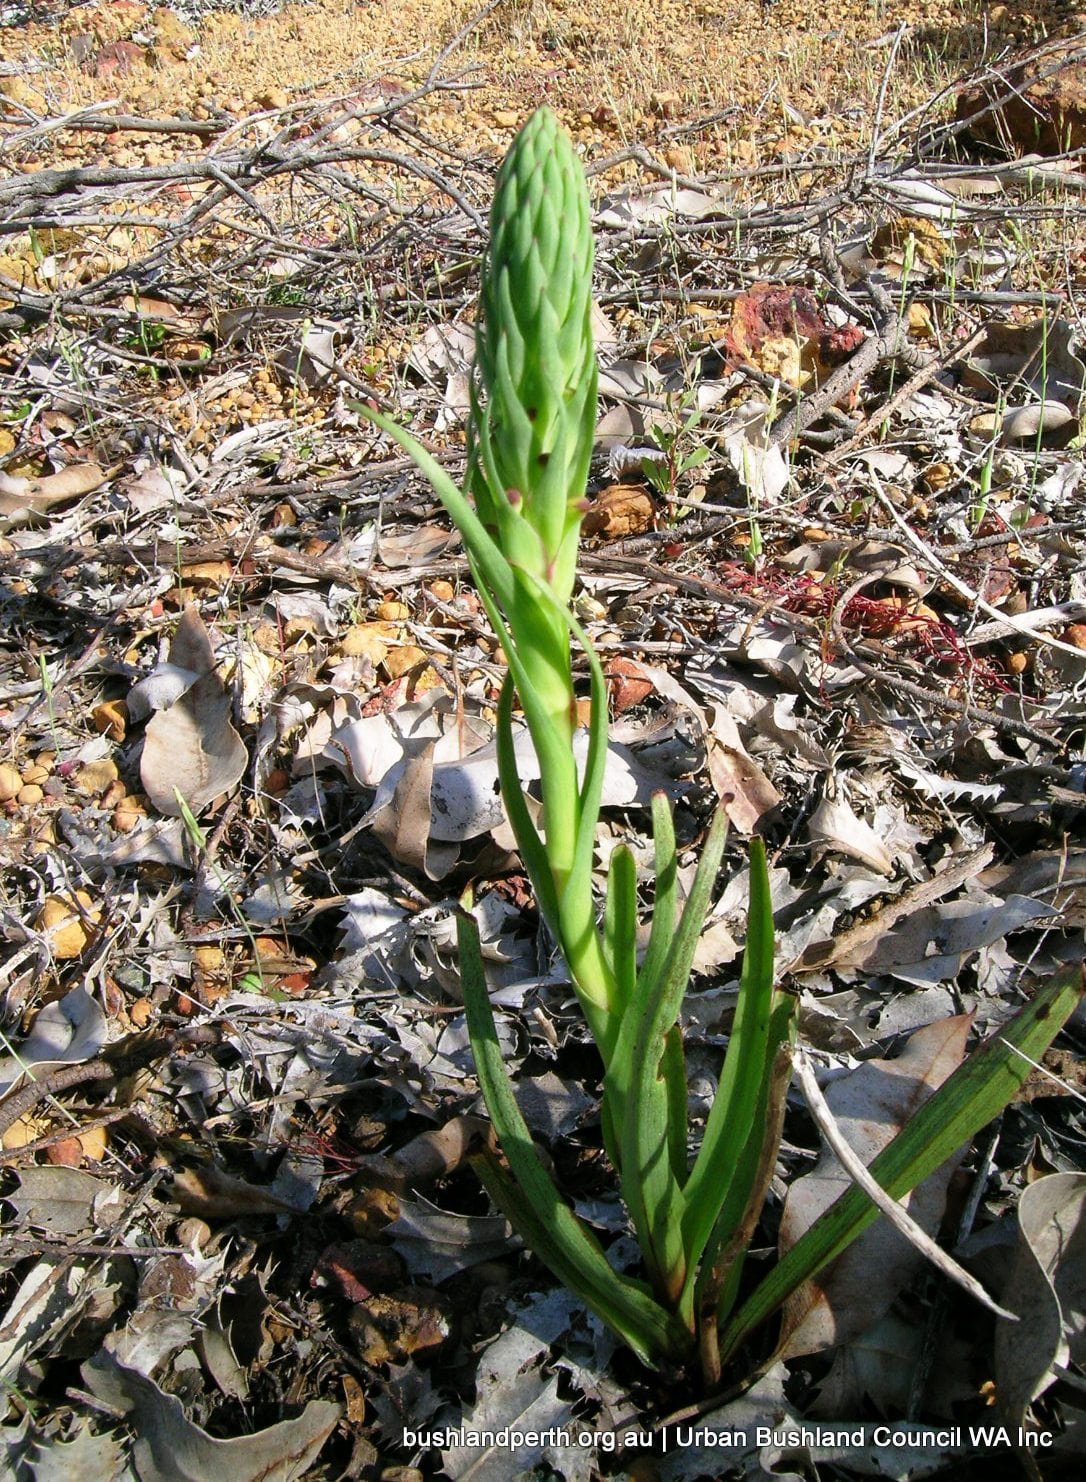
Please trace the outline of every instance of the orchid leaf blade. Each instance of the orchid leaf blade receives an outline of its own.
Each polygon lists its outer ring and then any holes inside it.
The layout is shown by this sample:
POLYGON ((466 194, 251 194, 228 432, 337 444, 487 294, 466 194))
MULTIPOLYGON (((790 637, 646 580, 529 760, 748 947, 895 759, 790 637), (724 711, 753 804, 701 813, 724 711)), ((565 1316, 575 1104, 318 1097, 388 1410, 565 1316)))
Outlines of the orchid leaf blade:
MULTIPOLYGON (((976 1049, 916 1111, 904 1128, 872 1162, 869 1171, 891 1197, 900 1198, 917 1186, 1004 1109, 1079 1003, 1086 988, 1086 970, 1080 967, 1061 973, 1040 988, 1030 1003, 976 1049)), ((732 1354, 755 1327, 765 1321, 797 1287, 815 1276, 879 1216, 877 1210, 863 1190, 853 1184, 813 1224, 734 1314, 721 1338, 724 1355, 732 1354)))

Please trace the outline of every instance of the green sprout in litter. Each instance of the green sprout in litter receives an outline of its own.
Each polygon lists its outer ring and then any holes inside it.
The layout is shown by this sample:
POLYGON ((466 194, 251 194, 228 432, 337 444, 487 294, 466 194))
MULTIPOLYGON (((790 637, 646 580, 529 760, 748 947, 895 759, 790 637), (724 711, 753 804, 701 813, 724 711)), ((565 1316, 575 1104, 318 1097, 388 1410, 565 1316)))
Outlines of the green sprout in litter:
MULTIPOLYGON (((877 1207, 858 1185, 849 1189, 752 1291, 744 1288, 744 1261, 775 1168, 796 1027, 796 1000, 776 984, 770 882, 762 840, 751 840, 748 926, 737 1010, 716 1093, 695 1156, 689 1156, 688 1088, 679 1015, 724 850, 726 823, 722 809, 709 827, 689 894, 682 902, 671 805, 662 793, 653 798, 654 893, 647 945, 640 954, 638 881, 633 852, 622 844, 611 855, 602 910, 594 898, 594 861, 608 733, 606 690, 598 656, 571 608, 596 415, 596 362, 591 331, 592 230, 584 172, 552 111, 542 107, 518 133, 498 173, 482 275, 468 433, 466 491, 403 427, 367 406, 358 408, 407 451, 431 483, 462 536, 473 578, 509 665, 496 714, 501 795, 541 912, 560 949, 603 1063, 602 1132, 643 1257, 644 1278, 616 1272, 594 1234, 571 1210, 540 1158, 518 1107, 495 1028, 475 922, 466 909, 457 921, 466 1018, 477 1072, 503 1157, 487 1150, 475 1163, 489 1193, 536 1255, 650 1365, 699 1367, 711 1386, 751 1333, 877 1217, 877 1207), (536 753, 541 789, 540 824, 529 809, 514 746, 514 704, 518 703, 536 753), (584 766, 575 759, 574 650, 587 662, 590 705, 584 766)), ((898 1199, 937 1167, 1003 1107, 1041 1052, 1077 1002, 1080 989, 1070 976, 1042 988, 1025 1011, 950 1077, 872 1165, 871 1173, 898 1199)))

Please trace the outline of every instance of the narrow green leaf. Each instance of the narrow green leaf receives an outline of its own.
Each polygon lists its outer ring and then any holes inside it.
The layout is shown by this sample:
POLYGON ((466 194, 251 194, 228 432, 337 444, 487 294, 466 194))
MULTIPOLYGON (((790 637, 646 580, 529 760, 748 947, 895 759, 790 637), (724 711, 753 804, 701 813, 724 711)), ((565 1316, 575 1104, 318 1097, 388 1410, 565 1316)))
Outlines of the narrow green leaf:
POLYGON ((655 1302, 643 1285, 620 1275, 612 1269, 597 1241, 561 1197, 538 1156, 516 1100, 504 1061, 488 996, 476 924, 465 912, 457 916, 457 935, 465 1009, 476 1068, 486 1104, 513 1177, 509 1178, 493 1165, 481 1174, 504 1211, 532 1248, 551 1268, 557 1277, 621 1335, 647 1362, 657 1363, 682 1344, 682 1332, 672 1315, 655 1302))
POLYGON ((534 887, 539 908, 556 943, 560 940, 559 909, 544 842, 535 826, 525 800, 517 766, 512 721, 514 685, 511 675, 507 674, 500 693, 495 736, 501 795, 525 867, 534 887))
MULTIPOLYGON (((1063 973, 1038 990, 1034 998, 1003 1029, 993 1034, 924 1102, 905 1127, 870 1165, 870 1172, 894 1199, 906 1195, 973 1137, 1007 1105, 1082 998, 1086 982, 1082 967, 1063 973)), ((853 1185, 825 1212, 765 1278, 731 1319, 722 1337, 722 1352, 727 1359, 755 1327, 767 1319, 796 1288, 816 1275, 878 1217, 878 1211, 861 1189, 853 1185)))
POLYGON ((734 1263, 743 1255, 757 1225, 776 1163, 790 1079, 799 1005, 794 996, 779 990, 774 996, 769 1044, 773 1052, 764 1065, 755 1113, 725 1197, 704 1248, 693 1292, 684 1292, 684 1301, 692 1301, 699 1328, 708 1321, 717 1324, 719 1299, 734 1263))
POLYGON ((688 1096, 689 1092, 681 1028, 675 1023, 665 1037, 661 1068, 666 1093, 668 1150, 673 1174, 680 1188, 684 1188, 688 1178, 688 1096))
POLYGON ((647 987, 656 981, 674 939, 677 910, 677 856, 671 805, 665 793, 657 792, 652 797, 652 815, 654 840, 655 890, 649 941, 641 971, 647 987))
MULTIPOLYGON (((764 1082, 756 1116, 741 1157, 742 1164, 706 1246, 693 1295, 693 1310, 679 1309, 686 1325, 696 1329, 706 1387, 716 1387, 721 1377, 719 1326, 730 1312, 738 1292, 746 1252, 755 1231, 776 1166, 792 1069, 793 1032, 780 1045, 764 1082)), ((796 1015, 794 1007, 784 1004, 778 1007, 794 1027, 796 1015)))
POLYGON ((633 854, 626 845, 618 845, 611 854, 604 920, 604 946, 614 975, 616 991, 615 1012, 621 1014, 633 995, 636 979, 637 898, 636 885, 636 868, 633 854))
MULTIPOLYGON (((723 1205, 729 1201, 730 1187, 740 1170, 740 1154, 747 1143, 756 1108, 776 1056, 777 1044, 772 1042, 774 990, 774 931, 770 887, 763 840, 753 837, 750 847, 750 890, 747 931, 736 1016, 717 1092, 711 1109, 699 1153, 687 1185, 687 1209, 684 1224, 684 1242, 690 1264, 689 1283, 723 1205)), ((747 1192, 738 1190, 731 1207, 746 1207, 747 1192)), ((782 1023, 777 1032, 785 1034, 788 1026, 782 1023)))
POLYGON ((672 1302, 677 1301, 686 1277, 682 1230, 684 1196, 673 1167, 668 1131, 669 1090, 663 1063, 665 1038, 675 1024, 722 855, 727 825, 722 809, 714 818, 679 925, 657 977, 640 972, 634 997, 624 1015, 605 1085, 605 1095, 621 1112, 621 1176, 624 1196, 656 1287, 672 1302))
POLYGON ((502 552, 485 528, 463 493, 442 467, 411 434, 394 420, 360 402, 351 402, 352 408, 371 421, 400 445, 430 482, 459 531, 474 562, 499 601, 504 605, 512 602, 514 594, 511 570, 502 552))

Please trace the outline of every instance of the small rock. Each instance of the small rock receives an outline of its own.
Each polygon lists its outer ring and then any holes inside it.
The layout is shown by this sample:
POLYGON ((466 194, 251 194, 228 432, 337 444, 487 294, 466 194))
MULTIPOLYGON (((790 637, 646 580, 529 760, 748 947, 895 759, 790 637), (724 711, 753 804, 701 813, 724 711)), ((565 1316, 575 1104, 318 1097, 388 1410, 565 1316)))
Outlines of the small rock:
POLYGON ((74 781, 77 789, 87 796, 98 796, 104 793, 118 780, 119 774, 117 764, 110 758, 102 758, 83 765, 75 775, 74 781))
POLYGON ((344 635, 339 647, 340 653, 345 657, 367 657, 375 666, 384 662, 389 650, 388 645, 394 634, 389 625, 381 623, 365 623, 352 626, 344 635))
POLYGON ((30 1115, 25 1115, 14 1122, 5 1130, 0 1138, 0 1147, 7 1151, 19 1149, 45 1135, 49 1129, 49 1123, 46 1119, 30 1115))
POLYGON ((1009 410, 1004 414, 1001 438, 1002 442, 1022 442, 1057 431, 1075 421, 1073 414, 1063 402, 1048 400, 1032 405, 1009 410))
POLYGON ((129 1016, 130 1020, 136 1028, 144 1028, 150 1022, 154 1015, 154 1006, 150 998, 143 997, 134 1001, 129 1010, 129 1016))
POLYGON ((652 113, 664 118, 676 118, 681 111, 682 103, 681 95, 675 91, 657 91, 650 96, 650 108, 652 113))
POLYGON ((425 663, 427 658, 423 650, 414 645, 406 644, 400 647, 389 650, 384 660, 384 667, 390 678, 395 679, 425 663))
POLYGON ((50 1144, 45 1150, 45 1158, 47 1163, 54 1166, 77 1168, 81 1165, 84 1155, 83 1149, 80 1139, 75 1136, 62 1138, 50 1144))
MULTIPOLYGON (((969 133, 976 139, 1006 151, 1008 145, 1020 153, 1048 155, 1080 151, 1086 144, 1086 63, 1073 60, 1056 72, 1051 71, 1059 55, 1049 51, 999 74, 979 86, 966 88, 957 98, 955 114, 958 123, 970 120, 969 133), (1051 75, 1037 76, 1041 70, 1051 75)), ((1075 44, 1068 43, 1068 51, 1073 53, 1075 44)))
POLYGON ((54 956, 62 961, 79 958, 93 937, 101 912, 87 892, 80 890, 75 893, 75 898, 59 894, 46 898, 39 913, 37 925, 47 936, 54 956))
POLYGON ((133 831, 147 815, 147 800, 140 794, 133 794, 125 797, 119 802, 112 815, 112 826, 119 833, 126 834, 133 831))
POLYGON ((101 80, 114 75, 126 77, 147 64, 147 53, 143 47, 131 41, 118 41, 101 48, 94 60, 94 76, 101 80))

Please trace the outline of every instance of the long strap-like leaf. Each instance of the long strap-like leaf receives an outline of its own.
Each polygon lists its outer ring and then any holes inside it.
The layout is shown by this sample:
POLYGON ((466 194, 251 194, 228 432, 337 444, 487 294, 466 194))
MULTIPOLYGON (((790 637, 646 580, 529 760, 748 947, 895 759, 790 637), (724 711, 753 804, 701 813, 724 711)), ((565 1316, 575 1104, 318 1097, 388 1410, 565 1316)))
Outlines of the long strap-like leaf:
MULTIPOLYGON (((753 837, 750 846, 750 880, 747 931, 737 1010, 718 1089, 708 1118, 702 1144, 687 1184, 687 1205, 684 1221, 684 1241, 691 1267, 696 1267, 740 1165, 739 1154, 747 1142, 766 1077, 771 1074, 780 1040, 789 1032, 786 1016, 774 1016, 774 930, 769 879, 763 841, 753 837)), ((738 1206, 745 1207, 746 1195, 739 1191, 738 1206)))
MULTIPOLYGON (((937 1169, 1007 1105, 1082 998, 1086 985, 1086 970, 1077 967, 1056 977, 1038 990, 1033 1000, 1000 1030, 993 1034, 923 1103, 904 1128, 870 1165, 870 1172, 893 1198, 901 1198, 937 1169)), ((878 1210, 855 1184, 845 1191, 779 1262, 734 1315, 721 1337, 722 1358, 726 1358, 804 1282, 816 1275, 878 1217, 878 1210)))
POLYGON ((566 1204, 542 1164, 517 1103, 503 1059, 487 991, 477 929, 472 918, 464 912, 457 917, 457 934, 465 1008, 478 1076, 490 1115, 513 1177, 506 1176, 498 1166, 480 1167, 480 1173, 514 1227, 563 1283, 618 1332, 648 1364, 679 1353, 685 1338, 677 1320, 654 1300, 643 1284, 614 1272, 597 1241, 566 1204))

